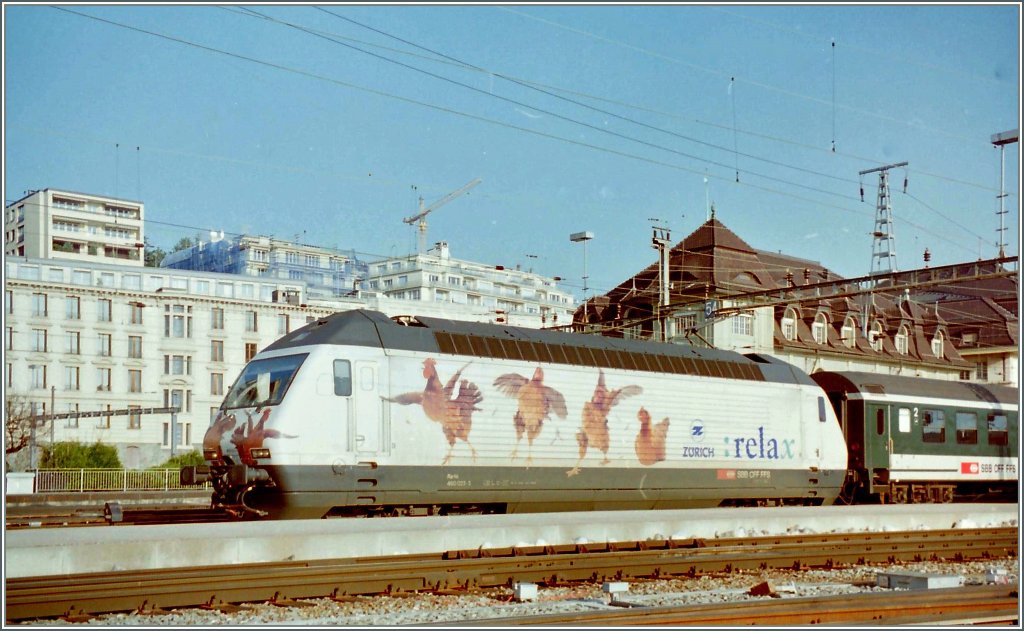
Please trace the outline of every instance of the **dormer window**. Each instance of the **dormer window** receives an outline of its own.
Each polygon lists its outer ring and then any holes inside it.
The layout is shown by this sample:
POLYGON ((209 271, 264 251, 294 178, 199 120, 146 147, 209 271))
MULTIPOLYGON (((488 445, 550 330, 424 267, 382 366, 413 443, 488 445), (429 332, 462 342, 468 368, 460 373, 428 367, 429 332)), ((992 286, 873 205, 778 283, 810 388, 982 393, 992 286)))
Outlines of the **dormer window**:
POLYGON ((847 316, 844 321, 841 331, 841 337, 843 345, 848 348, 854 348, 856 341, 856 332, 857 324, 854 318, 847 316))
POLYGON ((881 322, 876 320, 876 321, 872 323, 871 327, 868 333, 868 340, 870 345, 873 350, 878 351, 882 351, 882 335, 883 331, 881 322))
POLYGON ((938 331, 931 342, 931 347, 933 355, 938 359, 942 359, 944 355, 943 348, 944 350, 944 336, 941 331, 938 331))
POLYGON ((908 353, 909 335, 909 331, 905 325, 901 325, 899 328, 894 340, 896 349, 899 354, 904 355, 908 353))
POLYGON ((791 308, 787 308, 781 322, 781 328, 784 339, 792 341, 796 338, 796 314, 795 310, 791 308))
POLYGON ((815 320, 812 325, 812 333, 814 340, 817 344, 825 344, 827 340, 826 332, 827 320, 824 314, 820 313, 816 315, 815 320))

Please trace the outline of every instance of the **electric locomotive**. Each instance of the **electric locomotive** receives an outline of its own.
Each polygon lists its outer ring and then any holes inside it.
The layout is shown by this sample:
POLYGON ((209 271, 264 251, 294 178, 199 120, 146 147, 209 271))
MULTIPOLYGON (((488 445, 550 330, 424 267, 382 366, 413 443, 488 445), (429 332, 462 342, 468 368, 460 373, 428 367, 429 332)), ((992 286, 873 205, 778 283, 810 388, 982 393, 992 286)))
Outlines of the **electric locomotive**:
POLYGON ((826 392, 842 427, 849 453, 849 478, 843 494, 844 501, 893 503, 950 502, 959 499, 1016 499, 1019 479, 1018 390, 1010 387, 858 372, 817 372, 811 376, 826 392))
POLYGON ((252 358, 233 385, 203 441, 207 466, 182 470, 185 484, 213 480, 215 505, 249 515, 294 518, 677 508, 747 505, 832 504, 846 479, 847 453, 839 423, 822 390, 806 374, 779 360, 710 349, 421 317, 390 318, 376 311, 354 310, 319 319, 279 339, 252 358))

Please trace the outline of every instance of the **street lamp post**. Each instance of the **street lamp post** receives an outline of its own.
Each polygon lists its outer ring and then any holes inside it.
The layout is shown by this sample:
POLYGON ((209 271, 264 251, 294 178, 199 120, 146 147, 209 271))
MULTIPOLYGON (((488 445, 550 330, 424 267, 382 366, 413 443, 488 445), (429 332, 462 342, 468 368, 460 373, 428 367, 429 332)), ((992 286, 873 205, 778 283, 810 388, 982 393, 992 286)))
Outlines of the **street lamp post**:
POLYGON ((584 261, 583 262, 583 293, 584 303, 587 299, 588 286, 587 259, 587 253, 586 242, 594 238, 594 234, 588 231, 584 231, 570 234, 570 242, 583 242, 584 261))

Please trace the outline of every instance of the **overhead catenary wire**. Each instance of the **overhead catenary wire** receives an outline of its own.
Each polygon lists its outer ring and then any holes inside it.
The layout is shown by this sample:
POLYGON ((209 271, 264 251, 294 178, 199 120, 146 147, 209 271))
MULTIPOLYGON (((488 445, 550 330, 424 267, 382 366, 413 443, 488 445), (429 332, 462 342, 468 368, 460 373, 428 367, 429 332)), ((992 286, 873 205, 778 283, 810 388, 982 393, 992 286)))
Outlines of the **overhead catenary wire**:
MULTIPOLYGON (((422 55, 411 51, 388 47, 330 32, 308 28, 313 32, 402 55, 442 64, 508 80, 527 87, 542 88, 544 92, 549 94, 553 91, 677 119, 691 120, 685 116, 561 87, 534 81, 466 63, 415 43, 358 22, 350 18, 331 14, 383 35, 431 53, 431 55, 422 55)), ((692 120, 697 124, 726 129, 735 129, 738 133, 813 150, 829 151, 829 149, 788 139, 698 120, 692 120)), ((728 150, 724 147, 689 136, 651 125, 601 109, 591 108, 599 112, 715 149, 728 150)), ((739 156, 823 177, 848 182, 852 181, 847 178, 800 167, 761 156, 739 152, 739 156)), ((920 175, 986 190, 999 191, 993 187, 924 171, 915 171, 920 175)), ((870 163, 885 162, 882 158, 861 156, 835 151, 834 146, 832 152, 838 155, 870 163)), ((225 10, 249 17, 257 17, 266 21, 275 20, 261 14, 225 7, 219 7, 225 10)), ((568 101, 584 107, 590 107, 578 101, 568 101)))
MULTIPOLYGON (((54 6, 54 9, 72 14, 203 50, 239 59, 341 86, 425 107, 559 141, 674 169, 725 179, 712 174, 650 158, 526 128, 441 106, 350 83, 304 70, 290 67, 207 46, 179 38, 128 25, 61 7, 54 6)), ((774 194, 809 202, 823 208, 832 208, 850 212, 858 212, 845 207, 809 199, 774 189, 744 182, 743 185, 774 194)), ((826 194, 848 199, 845 195, 801 185, 792 185, 826 194)), ((938 235, 936 237, 950 242, 958 247, 966 249, 962 244, 938 235)), ((921 226, 908 222, 904 222, 931 234, 935 234, 921 226)), ((769 180, 787 183, 783 180, 762 175, 769 180)))

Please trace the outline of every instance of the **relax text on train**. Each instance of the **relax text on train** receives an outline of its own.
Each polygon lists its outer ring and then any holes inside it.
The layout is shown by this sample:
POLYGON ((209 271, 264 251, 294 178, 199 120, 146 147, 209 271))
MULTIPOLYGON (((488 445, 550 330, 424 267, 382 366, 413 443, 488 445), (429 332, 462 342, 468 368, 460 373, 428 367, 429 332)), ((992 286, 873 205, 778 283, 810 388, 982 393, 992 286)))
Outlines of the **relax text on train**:
POLYGON ((335 313, 288 334, 259 353, 241 372, 204 439, 205 466, 182 469, 183 484, 213 481, 213 504, 244 516, 303 518, 782 505, 824 505, 839 502, 939 502, 1000 496, 1016 502, 1018 474, 1018 402, 1015 388, 864 373, 820 372, 810 376, 784 362, 767 357, 683 346, 421 317, 390 318, 379 312, 361 310, 335 313))

